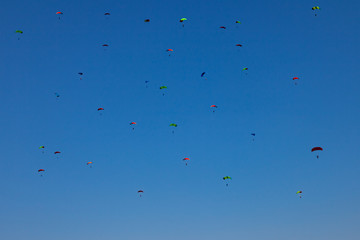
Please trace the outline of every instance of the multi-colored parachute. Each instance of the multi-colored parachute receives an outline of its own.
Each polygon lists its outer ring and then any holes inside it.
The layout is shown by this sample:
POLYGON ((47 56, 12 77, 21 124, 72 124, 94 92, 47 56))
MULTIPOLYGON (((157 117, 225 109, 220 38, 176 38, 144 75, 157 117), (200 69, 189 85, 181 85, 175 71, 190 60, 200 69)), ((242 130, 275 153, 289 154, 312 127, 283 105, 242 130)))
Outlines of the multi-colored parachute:
POLYGON ((43 155, 44 153, 45 146, 40 146, 39 149, 43 149, 42 150, 43 155))
POLYGON ((44 149, 46 147, 44 146, 40 146, 39 149, 44 149))
POLYGON ((93 161, 92 163, 91 161, 86 163, 88 167, 89 166, 91 169, 92 167, 93 161))
POLYGON ((184 21, 187 21, 187 18, 181 18, 179 22, 183 23, 182 25, 184 28, 184 21))
POLYGON ((228 186, 229 182, 229 180, 231 180, 233 179, 229 176, 225 176, 224 178, 223 176, 223 180, 226 182, 226 186, 228 186))
POLYGON ((56 15, 60 16, 58 17, 59 21, 61 19, 61 15, 63 15, 63 13, 59 11, 55 13, 57 14, 56 15))
POLYGON ((300 198, 302 198, 302 194, 301 196, 302 192, 303 191, 297 191, 296 194, 298 194, 300 198))
POLYGON ((168 49, 165 51, 169 53, 169 56, 171 56, 171 52, 175 51, 172 49, 168 49))
POLYGON ((246 71, 249 69, 246 67, 241 70, 246 71))
MULTIPOLYGON (((176 127, 174 128, 178 127, 178 125, 174 123, 172 123, 168 126, 172 127, 176 127)), ((174 133, 174 130, 172 130, 172 133, 174 133)))
POLYGON ((213 112, 215 112, 215 110, 219 107, 216 105, 212 105, 209 107, 213 109, 213 112))
POLYGON ((188 165, 188 161, 190 161, 190 158, 183 158, 183 161, 185 161, 186 167, 188 165))
POLYGON ((241 24, 241 22, 237 20, 235 23, 240 24, 241 24))
POLYGON ((135 129, 134 126, 138 123, 134 122, 130 122, 130 126, 133 126, 132 129, 133 131, 135 129))
MULTIPOLYGON (((321 147, 315 147, 311 149, 311 152, 318 151, 323 151, 323 148, 321 147)), ((319 158, 319 155, 317 155, 317 158, 319 158)))
POLYGON ((317 11, 321 10, 320 9, 320 7, 319 6, 315 6, 311 8, 313 9, 311 10, 315 11, 315 16, 317 16, 317 11))

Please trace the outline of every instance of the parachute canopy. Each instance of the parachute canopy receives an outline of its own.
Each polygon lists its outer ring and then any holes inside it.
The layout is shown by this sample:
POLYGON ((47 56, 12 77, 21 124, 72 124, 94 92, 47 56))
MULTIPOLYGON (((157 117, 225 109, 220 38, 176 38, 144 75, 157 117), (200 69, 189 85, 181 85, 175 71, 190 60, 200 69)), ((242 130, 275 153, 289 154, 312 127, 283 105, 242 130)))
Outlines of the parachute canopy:
POLYGON ((145 19, 144 22, 150 22, 150 19, 145 19))
POLYGON ((297 191, 296 194, 301 194, 303 192, 301 191, 297 191))
POLYGON ((182 18, 181 17, 180 22, 183 22, 187 20, 187 18, 182 18))
POLYGON ((161 86, 160 89, 167 89, 167 86, 161 86))
POLYGON ((184 158, 183 160, 185 161, 186 160, 190 160, 190 158, 184 158))
POLYGON ((19 30, 16 30, 16 34, 17 33, 23 34, 23 31, 19 30))
POLYGON ((242 69, 243 71, 248 70, 248 68, 246 67, 242 69))
POLYGON ((77 73, 82 76, 84 74, 81 72, 77 73))
POLYGON ((319 147, 315 147, 313 148, 312 148, 311 152, 318 151, 323 151, 323 148, 319 147))
POLYGON ((173 52, 174 50, 172 49, 168 49, 165 51, 169 52, 173 52))
POLYGON ((225 26, 221 26, 218 28, 225 29, 227 28, 225 26))
POLYGON ((202 78, 206 73, 207 72, 203 72, 201 75, 202 78))
POLYGON ((111 14, 107 12, 103 15, 109 15, 111 14))
POLYGON ((227 180, 228 179, 232 180, 233 179, 229 176, 225 176, 224 178, 223 176, 223 180, 227 180))
POLYGON ((46 170, 42 169, 39 169, 38 172, 44 172, 46 170))
POLYGON ((293 80, 299 80, 299 78, 298 77, 294 77, 293 80))
POLYGON ((110 45, 106 44, 101 45, 104 47, 108 47, 110 45))
POLYGON ((56 12, 56 14, 58 14, 62 15, 64 13, 60 12, 56 12))
POLYGON ((242 47, 242 45, 240 44, 236 44, 236 46, 242 47))
POLYGON ((104 108, 98 108, 97 111, 105 110, 104 109, 104 108))
POLYGON ((216 105, 212 105, 209 107, 214 108, 218 108, 218 106, 216 105))
POLYGON ((252 136, 255 136, 255 133, 251 133, 252 136))
POLYGON ((138 193, 143 193, 145 191, 141 190, 138 190, 138 193))
POLYGON ((87 162, 87 165, 89 165, 93 163, 94 162, 87 162))
POLYGON ((54 154, 60 154, 62 152, 58 151, 55 151, 54 154))
POLYGON ((312 7, 312 10, 320 10, 320 7, 319 6, 316 6, 312 7))
POLYGON ((131 122, 130 125, 136 125, 138 123, 134 122, 131 122))
POLYGON ((234 22, 240 24, 242 23, 239 21, 234 22))
POLYGON ((46 147, 44 146, 40 146, 39 149, 44 149, 46 147))
POLYGON ((177 127, 178 125, 174 123, 171 123, 169 126, 177 127))

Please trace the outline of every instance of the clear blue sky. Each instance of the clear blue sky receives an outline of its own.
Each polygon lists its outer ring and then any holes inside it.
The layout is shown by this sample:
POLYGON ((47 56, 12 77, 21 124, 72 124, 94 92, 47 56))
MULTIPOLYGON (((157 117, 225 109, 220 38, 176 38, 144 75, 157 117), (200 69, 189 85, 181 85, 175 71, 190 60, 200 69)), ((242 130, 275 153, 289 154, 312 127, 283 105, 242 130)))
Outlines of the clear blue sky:
POLYGON ((180 240, 217 239, 318 240, 358 239, 360 215, 359 162, 360 123, 359 66, 359 1, 267 1, 263 0, 245 1, 112 1, 44 1, 4 0, 0 9, 0 81, 1 125, 0 136, 0 238, 8 240, 74 240, 83 239, 180 240), (310 151, 313 146, 322 146, 324 150, 318 159, 310 151), (226 174, 234 178, 227 188, 222 179, 226 174), (311 8, 316 5, 322 7, 316 18, 311 8), (169 124, 173 122, 179 124, 173 135, 169 124), (164 97, 158 87, 163 85, 168 87, 164 97), (42 178, 37 173, 39 167, 47 170, 42 178), (185 157, 192 158, 187 167, 181 160, 185 157), (128 124, 133 121, 138 122, 134 132, 128 124), (213 104, 220 106, 214 114, 209 107, 213 104), (182 16, 188 19, 183 28, 179 20, 182 16), (175 50, 170 58, 166 52, 169 47, 175 50), (299 189, 303 191, 302 200, 295 194, 299 189), (24 31, 18 41, 15 30, 24 31), (96 109, 100 107, 105 108, 101 117, 96 109), (141 199, 137 193, 139 189, 145 190, 141 199), (294 86, 293 77, 299 77, 298 85, 294 86), (88 160, 93 162, 93 169, 86 166, 88 160), (46 146, 44 155, 38 147, 42 145, 46 146), (83 80, 79 80, 78 72, 84 72, 83 80), (64 12, 59 21, 56 11, 64 12), (206 71, 207 81, 199 76, 206 71), (248 75, 240 70, 248 66, 248 75), (255 142, 249 135, 256 132, 255 142), (54 151, 62 151, 57 159, 54 151), (101 44, 110 44, 106 51, 101 44), (56 99, 54 92, 60 93, 60 98, 56 99), (144 81, 150 81, 147 89, 144 81), (150 17, 151 23, 143 22, 150 17), (235 47, 239 42, 243 47, 235 47))

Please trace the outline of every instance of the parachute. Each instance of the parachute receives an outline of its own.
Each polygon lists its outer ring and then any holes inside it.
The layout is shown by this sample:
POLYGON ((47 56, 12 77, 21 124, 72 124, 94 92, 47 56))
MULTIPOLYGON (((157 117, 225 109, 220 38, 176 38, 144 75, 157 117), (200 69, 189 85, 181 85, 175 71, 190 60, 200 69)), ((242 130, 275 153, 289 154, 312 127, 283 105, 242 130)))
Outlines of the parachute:
MULTIPOLYGON (((136 122, 132 122, 131 121, 130 126, 133 126, 137 124, 136 122)), ((136 128, 132 127, 132 131, 133 130, 136 128)))
POLYGON ((299 197, 302 198, 302 194, 301 196, 302 192, 303 191, 297 191, 296 194, 299 194, 299 197))
POLYGON ((240 24, 242 23, 239 21, 234 22, 240 24))
POLYGON ((221 26, 218 28, 225 29, 227 28, 225 26, 221 26))
POLYGON ((111 14, 107 12, 103 15, 108 16, 111 14))
POLYGON ((86 162, 87 166, 89 166, 91 169, 92 167, 93 162, 87 162, 87 164, 86 162))
POLYGON ((64 14, 63 13, 59 11, 55 13, 58 15, 59 15, 58 19, 60 20, 62 18, 60 16, 64 14))
POLYGON ((293 77, 293 81, 295 81, 295 85, 297 85, 297 80, 299 80, 299 78, 297 77, 293 77))
POLYGON ((204 76, 206 72, 203 72, 201 75, 202 78, 204 76))
POLYGON ((80 75, 80 79, 81 81, 82 79, 81 75, 82 77, 83 75, 83 73, 81 72, 77 73, 80 75))
POLYGON ((41 174, 46 171, 43 169, 38 169, 37 171, 40 176, 44 176, 41 174))
POLYGON ((139 197, 140 197, 143 195, 141 194, 145 192, 142 190, 138 190, 139 197))
POLYGON ((97 111, 103 111, 105 109, 103 108, 98 108, 97 111))
MULTIPOLYGON (((15 33, 22 34, 23 34, 23 31, 19 30, 16 30, 15 33)), ((18 40, 20 40, 20 37, 18 37, 18 40)))
MULTIPOLYGON (((168 126, 173 127, 175 127, 175 129, 178 125, 174 123, 172 123, 168 126)), ((172 132, 174 135, 174 130, 172 132)))
POLYGON ((58 151, 55 151, 54 154, 60 154, 62 152, 58 151))
POLYGON ((55 93, 56 98, 59 98, 61 96, 59 94, 55 92, 54 95, 55 93))
POLYGON ((224 178, 223 176, 223 180, 226 182, 226 186, 228 186, 229 182, 229 180, 231 180, 233 179, 229 176, 225 176, 224 178))
MULTIPOLYGON (((160 89, 161 90, 167 89, 167 86, 161 86, 160 89)), ((164 96, 165 94, 166 93, 161 94, 164 96)))
POLYGON ((319 6, 315 6, 311 8, 313 9, 311 10, 315 11, 315 16, 317 16, 317 13, 316 12, 321 9, 320 8, 319 6))
POLYGON ((246 67, 242 69, 243 71, 248 70, 248 68, 246 67))
POLYGON ((187 21, 187 18, 181 18, 179 22, 183 23, 182 26, 183 28, 184 26, 184 21, 187 21))
POLYGON ((215 112, 215 109, 219 107, 216 105, 211 105, 210 108, 213 108, 213 112, 215 112))
POLYGON ((42 150, 43 155, 44 153, 45 146, 40 146, 39 149, 43 149, 42 150))
POLYGON ((184 160, 187 167, 188 163, 187 161, 190 161, 190 158, 183 158, 183 162, 184 160))
MULTIPOLYGON (((323 151, 323 148, 321 147, 315 147, 311 149, 311 152, 318 151, 323 151)), ((317 155, 317 160, 319 157, 319 155, 317 155)))
POLYGON ((244 45, 238 44, 235 45, 241 47, 244 45))
POLYGON ((144 22, 150 22, 150 19, 145 19, 144 22))
POLYGON ((169 53, 169 56, 171 56, 171 52, 175 51, 172 49, 168 49, 165 51, 169 53))
POLYGON ((251 133, 251 134, 253 137, 253 141, 254 141, 256 133, 255 135, 255 133, 251 133))

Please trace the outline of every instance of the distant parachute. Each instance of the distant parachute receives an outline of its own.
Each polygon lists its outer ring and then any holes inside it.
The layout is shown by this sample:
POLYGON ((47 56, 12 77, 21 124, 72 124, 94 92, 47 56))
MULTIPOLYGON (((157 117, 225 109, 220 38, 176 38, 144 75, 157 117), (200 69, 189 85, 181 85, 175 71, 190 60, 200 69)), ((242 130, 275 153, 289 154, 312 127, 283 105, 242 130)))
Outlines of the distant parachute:
MULTIPOLYGON (((167 86, 162 86, 161 85, 160 90, 163 90, 167 89, 167 86)), ((162 95, 164 96, 165 95, 164 91, 162 95)))
POLYGON ((187 21, 187 18, 181 18, 180 21, 182 23, 183 23, 182 25, 184 28, 184 21, 187 21))
POLYGON ((56 12, 56 13, 59 17, 58 16, 59 21, 61 19, 61 15, 63 15, 63 13, 59 11, 60 12, 56 12))
POLYGON ((171 56, 171 52, 175 51, 172 49, 168 49, 165 51, 169 53, 169 56, 171 56))
POLYGON ((43 169, 38 169, 37 171, 40 176, 44 176, 41 174, 46 171, 43 169))
POLYGON ((134 126, 135 125, 138 123, 134 122, 130 122, 130 126, 133 126, 132 129, 133 131, 135 129, 134 126))
MULTIPOLYGON (((311 149, 311 152, 318 151, 323 151, 323 148, 321 147, 315 147, 311 149)), ((319 155, 317 155, 317 158, 319 158, 319 155)))
POLYGON ((225 29, 227 28, 225 26, 221 26, 218 28, 225 29))
POLYGON ((216 105, 212 105, 209 107, 213 109, 213 112, 215 112, 215 109, 219 107, 216 105))
POLYGON ((61 96, 59 94, 55 92, 54 95, 55 93, 56 98, 59 98, 61 96))
POLYGON ((297 80, 299 80, 299 78, 297 77, 293 77, 293 81, 295 82, 295 85, 297 85, 297 80))
POLYGON ((91 161, 86 163, 88 167, 89 166, 91 169, 92 167, 93 161, 92 163, 91 161))
POLYGON ((139 197, 141 197, 144 192, 143 190, 138 190, 139 197))
POLYGON ((246 67, 241 70, 245 71, 249 69, 248 68, 246 67))
POLYGON ((190 158, 183 158, 183 161, 185 161, 186 167, 188 165, 188 161, 190 161, 190 158))
POLYGON ((54 154, 60 154, 62 152, 58 151, 55 151, 54 154))
POLYGON ((241 22, 239 21, 237 21, 234 23, 241 24, 241 22))
POLYGON ((144 22, 150 22, 150 19, 145 19, 144 22))
POLYGON ((229 176, 225 176, 224 178, 223 176, 223 180, 226 182, 226 186, 228 186, 229 182, 229 180, 231 180, 233 179, 229 176))
MULTIPOLYGON (((23 31, 19 30, 16 30, 15 33, 22 34, 23 34, 23 31)), ((18 36, 18 40, 20 40, 20 36, 18 34, 19 38, 18 36)))
POLYGON ((317 13, 316 12, 320 10, 320 7, 319 6, 315 6, 311 8, 313 9, 311 10, 315 11, 315 16, 317 16, 317 13))
POLYGON ((83 73, 81 72, 77 73, 80 75, 80 80, 82 80, 83 73))
POLYGON ((43 149, 42 150, 43 155, 44 153, 45 146, 40 146, 39 149, 43 149))
POLYGON ((241 47, 244 45, 238 44, 235 45, 241 47))
POLYGON ((251 134, 253 137, 253 141, 254 141, 256 133, 255 135, 255 133, 251 133, 251 134))
POLYGON ((103 108, 98 108, 97 111, 103 111, 105 109, 103 108))
MULTIPOLYGON (((174 123, 172 123, 168 126, 172 127, 176 127, 174 128, 178 127, 178 125, 174 123)), ((174 130, 172 130, 172 133, 174 133, 174 130)))
POLYGON ((111 14, 107 12, 103 15, 108 16, 111 14))
POLYGON ((301 196, 302 192, 303 191, 297 191, 296 194, 298 194, 300 198, 302 198, 302 194, 301 196))

